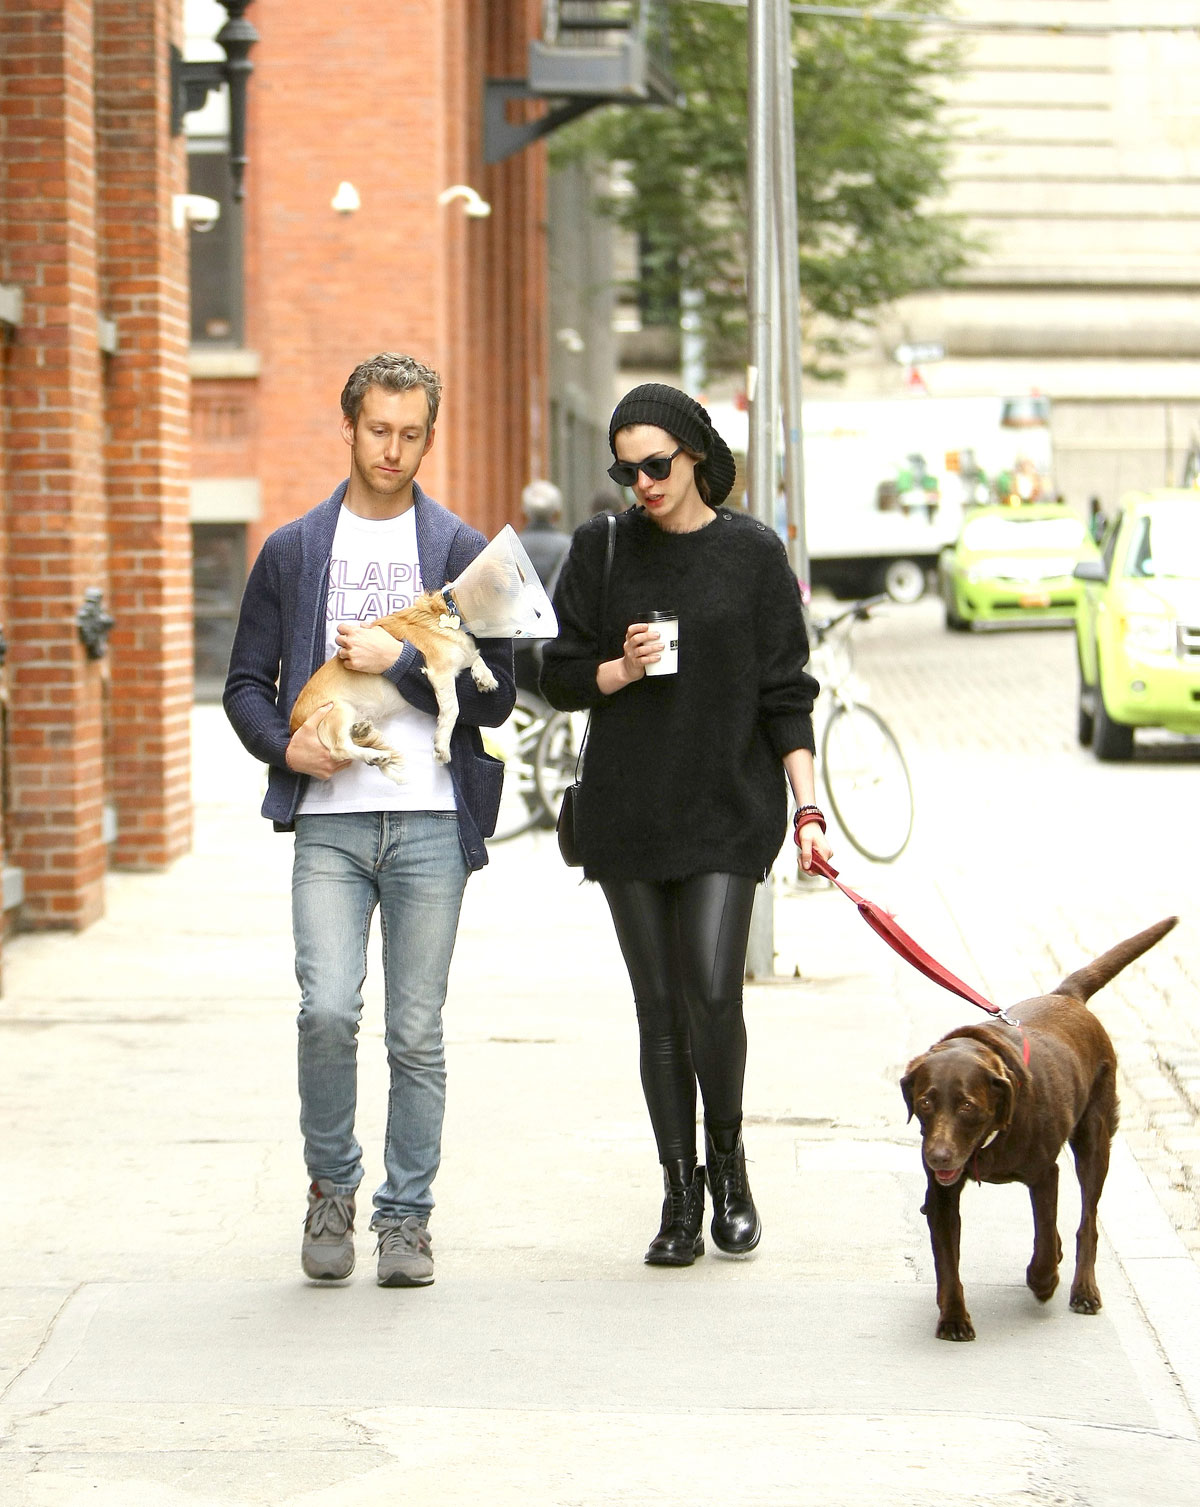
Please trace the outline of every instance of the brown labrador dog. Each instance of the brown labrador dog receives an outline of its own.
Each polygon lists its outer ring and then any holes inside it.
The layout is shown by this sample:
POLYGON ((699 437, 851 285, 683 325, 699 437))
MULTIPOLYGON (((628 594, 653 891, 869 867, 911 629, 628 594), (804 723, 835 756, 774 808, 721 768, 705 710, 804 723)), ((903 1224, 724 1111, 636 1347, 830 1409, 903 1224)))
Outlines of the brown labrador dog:
POLYGON ((1117 945, 1061 982, 1052 994, 1023 1002, 1010 1011, 1020 1024, 971 1024, 954 1030, 909 1064, 900 1084, 909 1113, 920 1121, 928 1193, 922 1209, 929 1226, 937 1280, 938 1338, 963 1342, 976 1338, 959 1276, 961 1191, 967 1176, 986 1183, 1022 1182, 1029 1187, 1034 1219, 1034 1246, 1025 1281, 1039 1301, 1046 1302, 1056 1290, 1062 1247, 1057 1228, 1058 1155, 1069 1140, 1081 1189, 1082 1215, 1076 1239, 1076 1264, 1069 1305, 1076 1312, 1095 1315, 1102 1305, 1095 1278, 1098 1203, 1109 1166, 1110 1144, 1118 1123, 1115 1051, 1106 1032, 1085 1001, 1176 926, 1172 916, 1117 945))

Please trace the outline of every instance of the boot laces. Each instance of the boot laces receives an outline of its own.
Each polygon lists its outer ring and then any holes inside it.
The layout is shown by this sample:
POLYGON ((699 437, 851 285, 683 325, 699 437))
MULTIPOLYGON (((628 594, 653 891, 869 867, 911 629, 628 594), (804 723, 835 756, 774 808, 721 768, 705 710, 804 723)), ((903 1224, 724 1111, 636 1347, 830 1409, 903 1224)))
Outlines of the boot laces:
POLYGON ((738 1154, 739 1148, 735 1147, 733 1151, 719 1157, 714 1180, 724 1191, 735 1194, 745 1194, 748 1185, 744 1157, 738 1154))

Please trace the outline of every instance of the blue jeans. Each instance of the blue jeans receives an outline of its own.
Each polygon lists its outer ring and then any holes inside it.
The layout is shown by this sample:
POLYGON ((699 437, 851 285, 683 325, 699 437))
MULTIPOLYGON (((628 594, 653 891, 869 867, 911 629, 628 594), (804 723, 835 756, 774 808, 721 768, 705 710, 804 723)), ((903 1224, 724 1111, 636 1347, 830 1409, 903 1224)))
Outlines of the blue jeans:
POLYGON ((455 812, 382 812, 297 816, 292 896, 297 981, 300 986, 298 1073, 306 1166, 311 1180, 329 1179, 340 1193, 354 1192, 363 1175, 361 1149, 355 1137, 357 1039, 371 919, 377 905, 380 911, 385 995, 384 1036, 391 1074, 384 1152, 385 1180, 374 1195, 373 1229, 397 1224, 409 1214, 425 1218, 434 1205, 430 1187, 438 1169, 445 1098, 445 1066, 441 1015, 468 867, 460 843, 455 812))

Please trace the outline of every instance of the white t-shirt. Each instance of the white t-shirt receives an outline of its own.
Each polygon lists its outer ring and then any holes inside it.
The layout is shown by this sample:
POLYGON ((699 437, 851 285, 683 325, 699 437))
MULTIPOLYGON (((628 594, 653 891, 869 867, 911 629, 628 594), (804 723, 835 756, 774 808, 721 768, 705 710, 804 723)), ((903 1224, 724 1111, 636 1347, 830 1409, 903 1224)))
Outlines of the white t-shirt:
MULTIPOLYGON (((387 521, 365 519, 341 507, 333 544, 326 607, 326 658, 336 653, 336 626, 342 622, 367 622, 411 606, 422 591, 415 528, 415 508, 387 521)), ((409 810, 454 810, 455 802, 448 766, 435 762, 433 745, 436 717, 405 702, 401 710, 378 727, 385 740, 404 755, 404 783, 399 785, 366 764, 355 760, 326 781, 311 778, 298 809, 301 814, 409 810)))

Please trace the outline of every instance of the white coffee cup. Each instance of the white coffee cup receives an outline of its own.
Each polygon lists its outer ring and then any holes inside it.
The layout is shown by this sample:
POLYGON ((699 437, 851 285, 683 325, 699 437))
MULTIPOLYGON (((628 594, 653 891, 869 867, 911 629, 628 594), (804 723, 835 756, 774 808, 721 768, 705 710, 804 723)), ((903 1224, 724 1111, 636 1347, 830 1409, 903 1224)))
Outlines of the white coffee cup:
POLYGON ((647 612, 645 620, 659 635, 661 642, 661 656, 657 662, 646 664, 646 676, 670 675, 677 673, 678 666, 679 620, 674 614, 663 611, 647 612))

